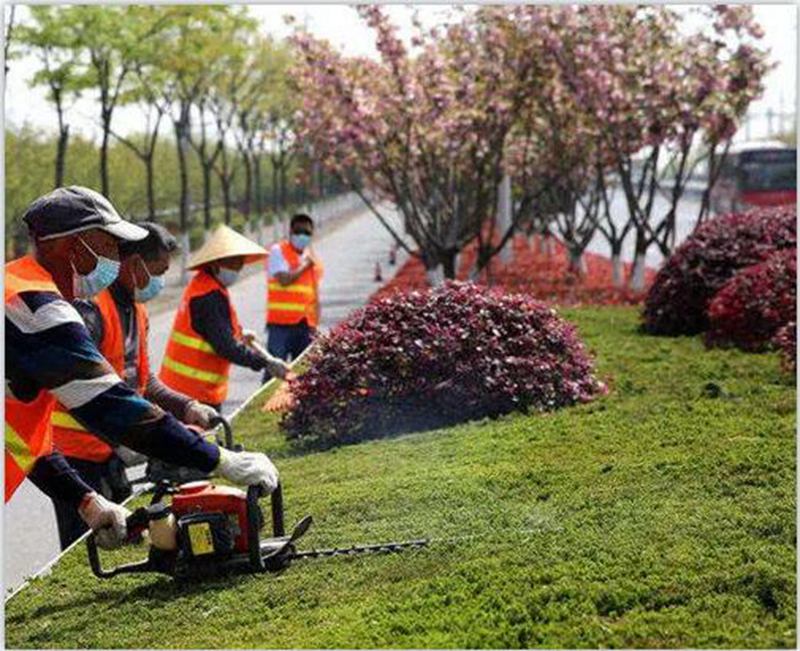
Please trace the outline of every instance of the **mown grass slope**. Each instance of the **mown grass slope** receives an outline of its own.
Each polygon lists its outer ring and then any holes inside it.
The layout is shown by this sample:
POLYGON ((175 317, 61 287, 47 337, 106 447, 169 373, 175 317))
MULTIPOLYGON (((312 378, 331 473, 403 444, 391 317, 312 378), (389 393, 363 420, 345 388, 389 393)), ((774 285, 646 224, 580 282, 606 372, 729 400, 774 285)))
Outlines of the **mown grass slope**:
POLYGON ((795 388, 779 372, 777 356, 704 349, 698 338, 661 339, 638 333, 636 310, 619 308, 565 310, 596 354, 600 373, 611 384, 611 394, 593 403, 548 414, 520 415, 313 453, 293 453, 279 434, 275 420, 252 407, 236 423, 237 435, 250 447, 271 451, 281 470, 290 522, 309 512, 317 522, 302 547, 425 537, 434 539, 428 549, 396 555, 298 561, 281 575, 230 577, 184 586, 157 575, 98 581, 92 577, 81 548, 6 604, 6 644, 11 647, 601 647, 794 647, 795 638, 795 388))

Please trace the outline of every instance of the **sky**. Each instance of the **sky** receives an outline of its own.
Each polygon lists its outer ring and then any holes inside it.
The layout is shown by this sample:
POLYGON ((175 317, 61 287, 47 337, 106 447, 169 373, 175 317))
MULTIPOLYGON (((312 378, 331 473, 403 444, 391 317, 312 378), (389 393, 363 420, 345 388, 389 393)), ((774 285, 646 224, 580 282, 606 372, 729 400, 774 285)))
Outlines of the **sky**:
MULTIPOLYGON (((797 6, 793 4, 775 5, 756 5, 754 14, 766 32, 762 42, 771 49, 771 57, 778 65, 765 80, 766 88, 763 98, 751 106, 752 120, 749 135, 754 138, 766 135, 766 111, 793 113, 796 102, 797 70, 797 6)), ((278 38, 286 37, 292 29, 284 23, 283 16, 294 15, 297 23, 305 24, 311 33, 326 39, 348 54, 375 56, 373 35, 350 6, 334 4, 314 5, 262 5, 249 5, 250 12, 260 20, 264 31, 278 38)), ((45 98, 43 89, 31 88, 28 84, 36 69, 36 60, 29 57, 12 61, 5 91, 5 116, 8 124, 19 126, 26 122, 37 127, 55 130, 55 113, 45 98)), ((96 138, 100 131, 97 105, 90 95, 77 101, 68 113, 72 131, 96 138)), ((122 107, 114 115, 114 128, 123 135, 142 127, 143 115, 136 107, 122 107)), ((406 39, 411 34, 412 5, 392 5, 387 9, 406 39)), ((415 5, 423 24, 432 24, 446 18, 450 8, 446 5, 415 5)), ((18 16, 25 16, 26 7, 18 7, 18 16)), ((778 119, 774 118, 773 125, 777 127, 778 119)), ((742 129, 739 140, 746 135, 742 129)), ((784 124, 788 126, 788 115, 784 124)))

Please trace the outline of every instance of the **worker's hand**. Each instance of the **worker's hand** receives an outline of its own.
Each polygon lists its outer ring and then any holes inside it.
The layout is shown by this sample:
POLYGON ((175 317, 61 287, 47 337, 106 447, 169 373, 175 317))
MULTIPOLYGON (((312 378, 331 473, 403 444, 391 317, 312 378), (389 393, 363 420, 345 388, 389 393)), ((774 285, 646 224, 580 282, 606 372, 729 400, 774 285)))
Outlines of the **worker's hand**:
POLYGON ((268 457, 264 453, 244 452, 235 452, 219 447, 220 457, 217 472, 226 479, 236 484, 246 486, 261 484, 269 494, 277 487, 279 478, 277 469, 268 457))
POLYGON ((260 343, 259 337, 256 332, 248 329, 242 329, 242 339, 246 346, 252 347, 254 343, 260 343))
POLYGON ((85 496, 78 509, 79 515, 95 534, 97 545, 104 549, 116 549, 125 543, 127 535, 126 520, 132 513, 123 506, 110 501, 94 491, 85 496))
POLYGON ((184 415, 184 422, 189 425, 194 425, 204 430, 210 428, 212 423, 219 415, 217 410, 196 400, 192 400, 187 406, 184 415))
POLYGON ((292 370, 288 370, 285 375, 283 379, 287 382, 292 382, 298 378, 298 375, 292 370))
POLYGON ((303 269, 307 269, 315 264, 315 257, 312 251, 307 247, 303 252, 300 259, 301 266, 303 269))

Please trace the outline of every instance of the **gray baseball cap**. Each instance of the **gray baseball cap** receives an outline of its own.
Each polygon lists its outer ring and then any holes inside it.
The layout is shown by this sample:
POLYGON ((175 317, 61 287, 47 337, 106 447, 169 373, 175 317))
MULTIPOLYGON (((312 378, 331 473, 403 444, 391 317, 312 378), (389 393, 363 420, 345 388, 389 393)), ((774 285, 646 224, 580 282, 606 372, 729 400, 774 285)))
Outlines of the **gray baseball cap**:
POLYGON ((23 216, 31 234, 38 240, 43 241, 97 228, 103 230, 124 241, 138 241, 147 237, 148 231, 122 218, 108 199, 96 191, 80 186, 67 186, 58 188, 32 202, 23 216))

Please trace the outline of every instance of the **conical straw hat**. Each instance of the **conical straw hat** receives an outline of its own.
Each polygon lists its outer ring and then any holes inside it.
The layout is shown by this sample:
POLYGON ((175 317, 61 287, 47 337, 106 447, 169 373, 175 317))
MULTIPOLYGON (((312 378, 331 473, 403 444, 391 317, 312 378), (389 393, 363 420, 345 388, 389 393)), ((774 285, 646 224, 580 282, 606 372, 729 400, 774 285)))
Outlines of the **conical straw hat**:
POLYGON ((220 225, 205 244, 190 257, 188 269, 194 269, 210 262, 236 256, 244 256, 246 264, 258 261, 267 257, 268 253, 264 248, 225 225, 220 225))

